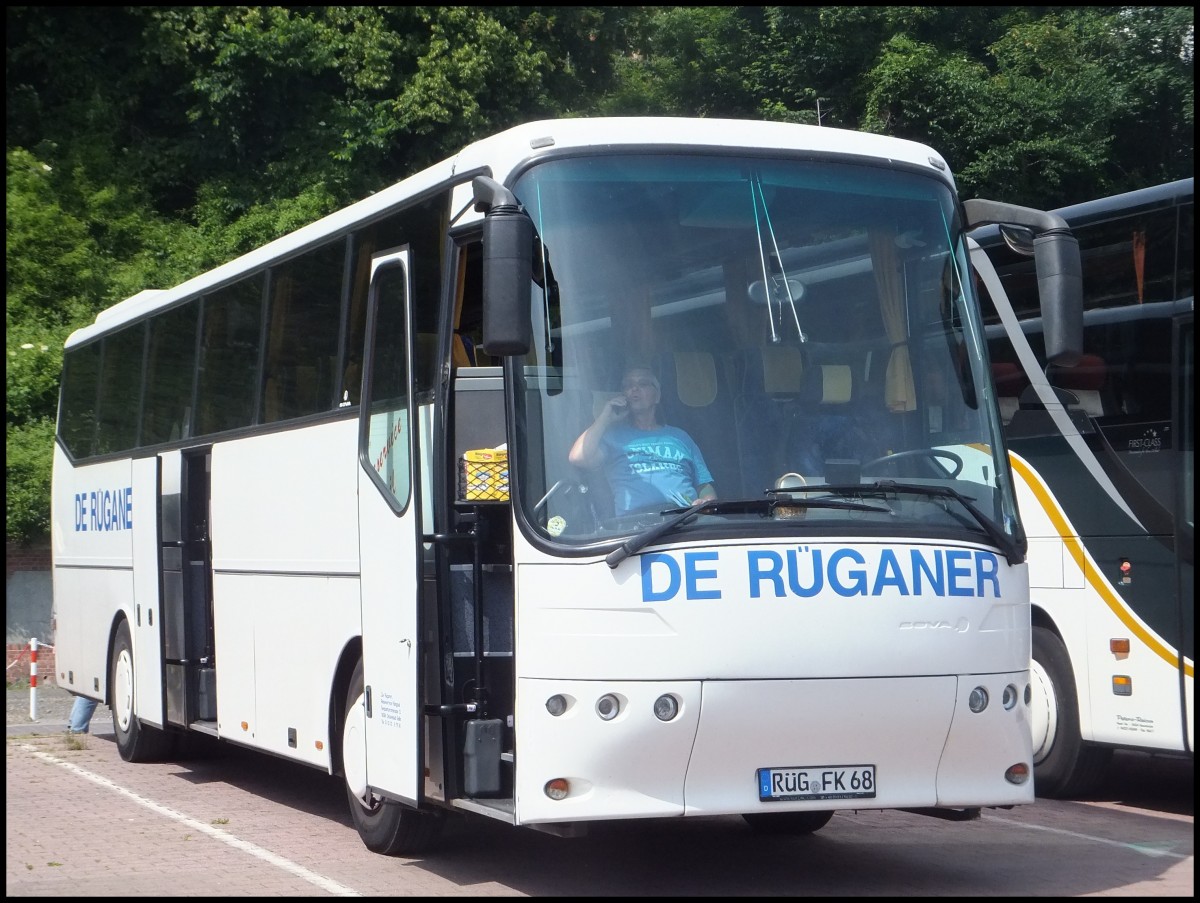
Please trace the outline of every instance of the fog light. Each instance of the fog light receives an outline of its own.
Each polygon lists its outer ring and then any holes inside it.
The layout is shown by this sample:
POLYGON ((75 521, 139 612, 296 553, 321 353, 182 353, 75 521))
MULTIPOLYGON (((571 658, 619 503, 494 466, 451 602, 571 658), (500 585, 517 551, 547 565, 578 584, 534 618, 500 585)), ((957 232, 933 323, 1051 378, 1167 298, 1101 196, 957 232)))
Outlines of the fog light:
POLYGON ((968 702, 970 710, 974 713, 979 713, 986 709, 989 701, 989 696, 987 691, 983 686, 978 686, 971 691, 968 702))
POLYGON ((1028 781, 1030 774, 1030 769, 1026 763, 1016 763, 1008 768, 1005 773, 1005 779, 1010 783, 1016 785, 1023 785, 1028 781))
POLYGON ((620 709, 619 701, 615 695, 611 694, 606 694, 599 699, 596 704, 596 710, 599 716, 602 720, 609 721, 616 717, 620 709))
POLYGON ((560 694, 555 694, 546 701, 546 709, 551 715, 556 717, 561 715, 567 710, 567 702, 564 696, 560 694))
POLYGON ((566 779, 558 778, 547 782, 544 788, 545 793, 551 800, 563 800, 569 795, 569 783, 566 779))
POLYGON ((677 699, 671 694, 664 694, 657 698, 654 704, 653 710, 656 717, 661 721, 667 722, 675 718, 679 710, 679 704, 677 699))
POLYGON ((1002 706, 1007 711, 1011 711, 1017 703, 1018 699, 1018 694, 1015 686, 1009 684, 1004 688, 1002 696, 1002 706))

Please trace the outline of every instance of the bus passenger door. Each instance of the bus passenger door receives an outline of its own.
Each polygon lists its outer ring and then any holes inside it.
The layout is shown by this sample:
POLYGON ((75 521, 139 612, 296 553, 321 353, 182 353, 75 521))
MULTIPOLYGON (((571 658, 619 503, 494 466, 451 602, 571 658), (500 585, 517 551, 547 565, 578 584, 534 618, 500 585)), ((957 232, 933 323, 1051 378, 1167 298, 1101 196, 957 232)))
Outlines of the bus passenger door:
POLYGON ((411 333, 409 255, 408 247, 381 252, 372 259, 359 439, 359 524, 365 720, 364 724, 366 781, 371 788, 412 804, 418 802, 422 719, 418 693, 418 623, 420 515, 414 486, 414 410, 409 349, 411 333))

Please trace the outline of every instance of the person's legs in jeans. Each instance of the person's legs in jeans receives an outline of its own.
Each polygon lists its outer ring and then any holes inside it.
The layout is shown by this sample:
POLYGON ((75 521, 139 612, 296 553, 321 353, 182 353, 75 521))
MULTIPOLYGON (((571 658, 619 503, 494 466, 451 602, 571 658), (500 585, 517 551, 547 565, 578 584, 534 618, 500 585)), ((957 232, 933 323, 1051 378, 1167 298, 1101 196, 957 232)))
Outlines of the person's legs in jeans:
POLYGON ((88 733, 91 719, 97 706, 97 701, 81 696, 76 696, 74 701, 72 710, 70 714, 68 730, 72 733, 88 733))

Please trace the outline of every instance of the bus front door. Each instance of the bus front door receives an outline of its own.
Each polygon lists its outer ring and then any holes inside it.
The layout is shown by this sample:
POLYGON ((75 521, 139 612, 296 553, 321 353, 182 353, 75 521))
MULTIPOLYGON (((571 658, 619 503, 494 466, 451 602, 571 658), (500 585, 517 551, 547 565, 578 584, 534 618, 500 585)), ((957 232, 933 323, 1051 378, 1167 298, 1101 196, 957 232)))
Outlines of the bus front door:
POLYGON ((414 485, 414 413, 409 345, 411 334, 409 255, 407 247, 379 253, 373 258, 365 352, 359 440, 359 518, 362 632, 361 712, 351 700, 351 715, 358 715, 362 740, 353 742, 353 723, 347 731, 346 771, 362 766, 367 788, 414 805, 419 801, 422 721, 418 692, 418 620, 420 520, 414 485), (360 754, 361 762, 349 761, 360 754))

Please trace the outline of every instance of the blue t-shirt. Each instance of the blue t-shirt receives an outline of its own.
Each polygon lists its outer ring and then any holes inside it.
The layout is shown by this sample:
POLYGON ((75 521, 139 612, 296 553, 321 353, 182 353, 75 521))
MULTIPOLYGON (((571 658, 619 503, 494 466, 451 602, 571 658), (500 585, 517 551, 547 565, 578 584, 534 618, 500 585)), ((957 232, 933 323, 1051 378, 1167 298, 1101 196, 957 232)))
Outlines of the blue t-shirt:
POLYGON ((712 481, 712 477, 698 447, 687 433, 675 427, 660 426, 646 431, 627 424, 613 424, 601 439, 605 472, 614 496, 615 513, 619 515, 644 510, 660 510, 673 507, 686 507, 697 499, 700 487, 712 481))

